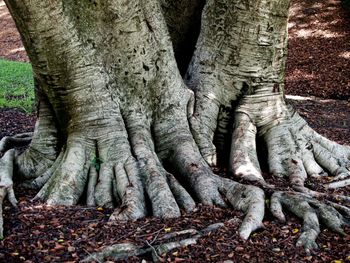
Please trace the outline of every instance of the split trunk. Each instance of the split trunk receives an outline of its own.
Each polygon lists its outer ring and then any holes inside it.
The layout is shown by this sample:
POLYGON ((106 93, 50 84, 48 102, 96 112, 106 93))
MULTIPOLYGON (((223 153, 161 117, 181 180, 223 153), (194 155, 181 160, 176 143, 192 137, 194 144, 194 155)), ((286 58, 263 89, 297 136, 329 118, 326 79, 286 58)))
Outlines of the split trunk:
MULTIPOLYGON (((307 176, 321 176, 325 169, 342 180, 349 175, 348 165, 350 156, 350 148, 332 143, 314 132, 298 114, 284 102, 284 74, 287 45, 287 28, 289 0, 259 1, 220 0, 214 1, 181 1, 133 0, 83 1, 61 0, 46 1, 5 0, 19 30, 33 68, 38 111, 38 118, 29 148, 22 154, 6 153, 2 160, 3 172, 3 177, 11 178, 12 173, 6 172, 12 164, 16 175, 26 179, 25 185, 40 189, 36 198, 51 204, 72 205, 82 202, 88 205, 117 207, 111 219, 133 219, 152 214, 161 217, 178 217, 181 210, 192 211, 197 202, 225 207, 229 204, 247 213, 240 230, 241 237, 247 238, 251 232, 262 225, 265 204, 264 191, 255 186, 240 184, 213 174, 209 166, 228 165, 232 173, 248 181, 253 181, 262 187, 268 187, 262 175, 257 155, 256 138, 260 137, 266 143, 269 172, 288 179, 297 192, 276 192, 271 198, 271 208, 277 217, 283 221, 282 204, 304 220, 305 230, 300 239, 300 244, 308 248, 315 247, 314 241, 319 231, 318 218, 339 222, 333 229, 340 230, 345 218, 331 206, 315 201, 314 197, 321 195, 304 187, 307 176)), ((340 206, 345 215, 349 216, 348 208, 340 206)))

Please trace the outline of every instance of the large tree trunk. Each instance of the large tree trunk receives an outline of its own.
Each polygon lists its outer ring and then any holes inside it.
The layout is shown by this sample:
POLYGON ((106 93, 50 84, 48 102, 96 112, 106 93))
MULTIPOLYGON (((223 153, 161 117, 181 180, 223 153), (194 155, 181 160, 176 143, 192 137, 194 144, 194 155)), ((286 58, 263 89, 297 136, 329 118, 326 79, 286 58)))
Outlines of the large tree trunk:
MULTIPOLYGON (((284 70, 286 54, 287 24, 289 1, 241 1, 231 0, 207 1, 202 13, 200 33, 185 81, 194 93, 183 82, 179 69, 186 68, 188 52, 183 52, 181 47, 187 46, 191 52, 196 34, 189 35, 189 29, 196 28, 201 1, 179 1, 175 4, 162 0, 163 10, 157 0, 136 0, 82 1, 60 0, 48 1, 30 0, 5 0, 16 22, 33 67, 38 105, 38 119, 30 146, 22 155, 15 155, 11 150, 2 159, 2 177, 9 179, 6 187, 13 197, 11 188, 12 170, 27 179, 26 185, 40 189, 37 198, 51 204, 75 205, 81 200, 90 205, 117 207, 112 219, 135 219, 150 214, 161 217, 180 217, 180 209, 191 211, 197 202, 225 206, 227 202, 247 213, 240 229, 241 237, 247 239, 250 233, 262 225, 265 203, 263 191, 255 186, 243 185, 213 174, 208 166, 217 164, 216 149, 213 142, 215 131, 217 146, 222 160, 228 160, 233 173, 251 181, 256 181, 263 187, 267 186, 260 171, 255 142, 257 133, 264 138, 268 147, 270 171, 277 175, 289 177, 296 189, 305 192, 301 195, 277 192, 272 196, 272 210, 279 219, 283 219, 281 203, 305 220, 305 231, 299 244, 311 248, 319 231, 316 211, 321 219, 338 220, 339 224, 332 228, 339 230, 344 221, 340 213, 321 213, 335 208, 323 204, 306 195, 316 194, 303 187, 305 176, 319 174, 323 171, 317 163, 344 179, 349 173, 346 166, 350 156, 349 148, 332 143, 312 131, 300 117, 285 104, 283 92, 284 70), (186 9, 182 16, 176 17, 176 10, 186 9), (225 147, 225 143, 232 134, 232 143, 225 147), (175 59, 173 47, 176 51, 178 64, 175 59)), ((345 206, 339 207, 349 213, 345 206)))
MULTIPOLYGON (((210 165, 227 165, 235 176, 244 180, 254 182, 263 187, 270 188, 263 177, 258 158, 256 141, 260 136, 267 150, 266 157, 270 173, 275 176, 286 178, 296 192, 274 193, 271 198, 271 211, 279 220, 285 220, 282 210, 282 205, 304 220, 304 231, 297 243, 309 249, 317 247, 315 240, 320 231, 318 217, 331 229, 343 233, 340 227, 348 221, 332 207, 328 207, 319 202, 313 201, 312 197, 327 197, 327 193, 318 193, 303 186, 308 176, 319 177, 330 172, 336 182, 330 183, 325 187, 332 188, 349 185, 349 173, 350 148, 330 141, 313 131, 291 106, 286 104, 284 96, 284 78, 287 49, 287 28, 289 0, 275 1, 235 1, 220 0, 216 1, 208 1, 203 11, 200 34, 193 57, 186 75, 185 82, 195 92, 195 105, 190 119, 191 129, 202 155, 210 165)), ((349 207, 342 207, 345 217, 349 217, 349 207)), ((349 202, 350 198, 345 196, 340 196, 336 198, 349 202)))
POLYGON ((247 238, 252 231, 261 225, 263 214, 263 192, 256 187, 246 186, 215 176, 202 158, 191 134, 187 119, 193 93, 184 85, 174 57, 172 45, 158 1, 56 1, 48 2, 6 1, 17 24, 32 63, 37 92, 39 114, 31 145, 25 153, 15 158, 16 169, 27 181, 28 186, 40 188, 36 198, 51 204, 73 205, 83 198, 87 204, 117 208, 111 219, 135 219, 150 214, 162 217, 176 217, 180 215, 180 208, 190 212, 197 202, 225 206, 224 195, 237 208, 256 215, 248 217, 241 229, 241 235, 247 238), (163 168, 164 162, 176 174, 176 178, 163 168), (240 203, 240 195, 244 191, 246 202, 240 203), (260 202, 260 210, 249 209, 260 202))

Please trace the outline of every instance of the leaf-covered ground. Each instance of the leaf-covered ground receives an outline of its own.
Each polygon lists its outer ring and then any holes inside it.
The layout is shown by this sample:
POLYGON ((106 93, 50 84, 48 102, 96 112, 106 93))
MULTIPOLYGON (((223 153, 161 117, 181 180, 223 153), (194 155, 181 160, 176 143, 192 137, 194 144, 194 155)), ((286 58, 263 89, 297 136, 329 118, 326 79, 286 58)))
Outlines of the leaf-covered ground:
MULTIPOLYGON (((4 206, 5 227, 5 239, 0 242, 0 262, 77 262, 86 256, 104 246, 122 242, 134 242, 144 246, 147 241, 157 243, 165 233, 192 228, 199 230, 212 223, 225 222, 225 226, 205 236, 195 245, 175 250, 164 256, 164 262, 222 262, 226 261, 243 262, 350 262, 350 238, 341 236, 324 229, 317 240, 320 249, 308 255, 301 249, 294 247, 301 230, 301 221, 292 216, 286 226, 277 222, 267 213, 264 222, 266 228, 257 232, 245 243, 240 240, 236 232, 243 214, 226 209, 200 206, 195 213, 171 220, 164 220, 149 218, 123 224, 113 225, 108 224, 108 217, 112 211, 100 208, 80 207, 51 207, 29 202, 36 193, 16 187, 16 191, 19 202, 18 209, 11 208, 7 202, 4 206)), ((316 130, 329 138, 345 144, 350 144, 350 53, 350 14, 341 7, 341 1, 327 0, 294 0, 290 25, 289 54, 286 81, 286 89, 291 102, 316 130)), ((20 43, 19 37, 2 1, 0 0, 0 57, 22 61, 27 59, 20 43)), ((4 110, 0 111, 0 137, 32 130, 35 120, 35 116, 29 116, 16 110, 4 110)), ((127 262, 140 262, 144 259, 147 261, 151 258, 134 258, 127 262)), ((341 190, 350 196, 350 187, 341 190)), ((350 229, 345 230, 350 235, 350 229)))

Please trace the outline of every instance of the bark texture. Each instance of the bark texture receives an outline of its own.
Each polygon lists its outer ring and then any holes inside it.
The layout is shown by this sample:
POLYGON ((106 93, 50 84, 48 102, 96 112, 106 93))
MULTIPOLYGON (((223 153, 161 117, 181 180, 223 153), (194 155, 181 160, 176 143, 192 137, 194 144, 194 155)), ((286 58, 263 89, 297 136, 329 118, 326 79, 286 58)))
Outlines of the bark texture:
MULTIPOLYGON (((248 182, 252 181, 265 188, 274 188, 264 181, 258 157, 256 141, 260 137, 266 145, 265 157, 268 163, 269 172, 275 176, 284 177, 296 192, 276 193, 271 197, 273 215, 282 221, 286 221, 282 211, 282 206, 304 220, 304 228, 297 244, 309 249, 317 247, 315 240, 319 233, 319 219, 333 230, 341 231, 341 226, 348 223, 337 210, 348 211, 347 206, 335 208, 333 203, 323 204, 312 198, 318 197, 329 198, 330 194, 314 192, 303 185, 309 176, 316 177, 325 175, 328 171, 334 178, 334 182, 325 187, 332 188, 349 185, 350 148, 330 141, 313 131, 301 117, 284 101, 284 75, 287 50, 287 28, 289 0, 279 1, 208 1, 203 11, 201 29, 195 52, 185 78, 186 83, 195 93, 195 101, 193 113, 190 117, 191 129, 202 155, 210 166, 228 165, 232 174, 248 182), (337 227, 333 227, 328 222, 333 222, 337 227)), ((335 196, 340 200, 345 200, 348 206, 349 198, 345 196, 335 196)))
MULTIPOLYGON (((36 198, 50 204, 73 205, 84 199, 87 204, 116 208, 111 220, 136 219, 150 214, 161 217, 180 217, 180 209, 192 211, 196 202, 226 206, 226 202, 248 214, 240 230, 241 236, 246 239, 251 232, 260 227, 264 212, 264 194, 259 188, 243 185, 214 175, 202 157, 191 134, 187 118, 193 97, 182 80, 174 55, 172 43, 159 1, 62 1, 56 0, 51 2, 31 1, 6 1, 19 29, 33 67, 38 104, 38 119, 31 144, 27 151, 15 158, 15 169, 26 179, 25 185, 40 189, 36 198), (168 163, 168 170, 172 170, 176 176, 169 173, 164 167, 164 163, 168 163), (259 202, 260 210, 253 209, 259 202)), ((187 12, 177 34, 173 33, 174 45, 182 45, 192 22, 189 17, 196 12, 195 7, 183 1, 176 5, 163 2, 163 8, 167 5, 170 9, 166 16, 169 24, 174 18, 174 10, 185 7, 187 12)))
MULTIPOLYGON (((0 183, 4 180, 5 189, 0 200, 7 194, 13 202, 12 179, 13 172, 25 178, 25 186, 39 189, 36 198, 49 204, 72 205, 82 201, 89 205, 116 207, 110 220, 129 220, 151 215, 162 217, 179 217, 182 210, 193 211, 197 202, 242 210, 246 215, 239 230, 240 236, 246 240, 251 232, 262 226, 265 207, 264 191, 256 186, 241 184, 213 174, 209 165, 228 165, 235 175, 269 188, 262 175, 257 154, 256 137, 260 136, 266 142, 270 172, 288 179, 297 192, 277 192, 271 196, 271 210, 279 220, 285 220, 281 207, 288 209, 304 220, 304 230, 298 242, 308 249, 315 247, 315 240, 319 232, 319 217, 330 228, 339 231, 349 215, 347 207, 339 204, 318 202, 315 198, 323 195, 303 187, 306 176, 321 176, 326 169, 341 181, 327 186, 331 188, 348 185, 350 151, 348 147, 337 145, 314 132, 298 114, 285 103, 283 91, 284 73, 287 43, 287 25, 289 1, 213 0, 204 1, 110 0, 75 1, 69 0, 40 1, 36 0, 5 0, 15 20, 33 67, 38 109, 38 120, 33 134, 4 139, 0 144, 1 152, 11 148, 11 144, 32 138, 30 146, 24 153, 16 155, 13 150, 7 151, 1 161, 0 183), (186 68, 185 82, 180 75, 186 68), (192 58, 187 70, 190 54, 192 58)), ((116 247, 126 256, 132 247, 116 247)), ((337 197, 348 201, 348 197, 337 197)))

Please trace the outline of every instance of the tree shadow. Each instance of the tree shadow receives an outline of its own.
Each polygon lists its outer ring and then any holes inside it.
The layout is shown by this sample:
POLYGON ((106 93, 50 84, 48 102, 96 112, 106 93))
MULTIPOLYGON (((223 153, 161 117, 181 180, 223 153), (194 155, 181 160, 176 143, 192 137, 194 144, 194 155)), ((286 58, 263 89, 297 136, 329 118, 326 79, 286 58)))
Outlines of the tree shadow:
POLYGON ((311 95, 323 98, 342 99, 346 100, 350 99, 350 34, 350 10, 345 8, 340 0, 293 0, 290 12, 291 14, 289 25, 289 43, 286 74, 286 93, 296 95, 311 95))
POLYGON ((21 39, 14 22, 4 2, 5 1, 0 0, 0 58, 4 58, 12 60, 21 61, 29 61, 22 43, 21 39))

